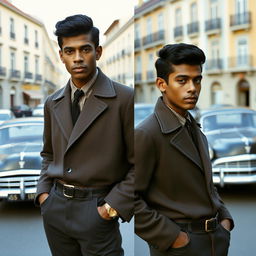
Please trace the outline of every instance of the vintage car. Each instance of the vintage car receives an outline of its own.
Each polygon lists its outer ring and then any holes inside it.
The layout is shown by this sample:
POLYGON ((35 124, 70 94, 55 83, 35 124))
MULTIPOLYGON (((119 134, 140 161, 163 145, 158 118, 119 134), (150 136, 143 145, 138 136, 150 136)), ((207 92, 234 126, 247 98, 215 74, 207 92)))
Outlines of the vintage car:
POLYGON ((40 152, 42 148, 43 122, 43 118, 20 118, 4 122, 0 127, 0 200, 4 199, 12 201, 33 200, 36 192, 36 187, 39 177, 41 166, 41 159, 40 152))
POLYGON ((256 182, 256 111, 245 108, 226 107, 224 108, 214 108, 207 110, 201 112, 200 122, 202 129, 208 140, 210 156, 212 162, 213 172, 213 179, 214 183, 223 186, 227 184, 244 184, 256 182))
POLYGON ((136 103, 134 109, 134 126, 136 126, 141 122, 154 111, 154 105, 152 104, 140 103, 136 103))

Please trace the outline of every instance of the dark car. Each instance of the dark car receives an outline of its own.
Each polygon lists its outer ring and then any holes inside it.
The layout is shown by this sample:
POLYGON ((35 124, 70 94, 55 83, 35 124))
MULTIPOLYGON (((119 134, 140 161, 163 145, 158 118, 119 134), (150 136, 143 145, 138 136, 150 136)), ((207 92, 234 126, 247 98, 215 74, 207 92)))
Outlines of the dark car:
POLYGON ((148 116, 153 113, 154 109, 154 105, 152 104, 140 103, 136 103, 134 109, 134 126, 136 126, 141 122, 148 116))
POLYGON ((202 111, 200 121, 202 128, 202 130, 207 137, 209 145, 209 149, 213 170, 213 182, 222 186, 226 184, 237 184, 256 183, 256 111, 245 108, 225 107, 227 108, 216 108, 202 111))
POLYGON ((36 191, 36 186, 39 178, 41 167, 41 159, 40 152, 42 148, 43 122, 43 118, 22 118, 4 122, 0 127, 0 199, 15 200, 31 200, 34 198, 36 191))
POLYGON ((28 105, 22 104, 21 105, 12 107, 11 110, 14 113, 15 117, 28 117, 32 116, 32 110, 28 105))

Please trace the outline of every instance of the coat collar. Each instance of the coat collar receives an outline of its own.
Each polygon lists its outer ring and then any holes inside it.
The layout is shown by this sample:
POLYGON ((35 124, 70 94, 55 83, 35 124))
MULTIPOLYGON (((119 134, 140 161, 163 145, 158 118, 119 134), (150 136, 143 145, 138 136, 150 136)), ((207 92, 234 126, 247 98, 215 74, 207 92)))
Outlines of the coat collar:
POLYGON ((103 112, 107 109, 108 105, 103 101, 99 98, 115 98, 116 94, 112 81, 108 77, 104 75, 102 71, 99 69, 98 76, 92 88, 93 88, 92 93, 86 101, 84 106, 74 127, 72 126, 71 112, 70 107, 71 109, 70 83, 69 85, 69 81, 66 86, 59 91, 53 98, 53 102, 55 103, 53 107, 53 111, 55 115, 56 120, 68 142, 67 151, 73 144, 88 128, 98 117, 103 112))

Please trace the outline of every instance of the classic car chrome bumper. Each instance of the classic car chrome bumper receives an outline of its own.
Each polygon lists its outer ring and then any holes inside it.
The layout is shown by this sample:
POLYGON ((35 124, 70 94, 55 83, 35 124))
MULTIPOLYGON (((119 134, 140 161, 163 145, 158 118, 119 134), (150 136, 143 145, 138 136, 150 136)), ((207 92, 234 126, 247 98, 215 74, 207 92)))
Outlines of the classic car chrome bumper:
POLYGON ((213 181, 215 184, 219 184, 222 188, 225 184, 238 184, 255 183, 256 181, 256 154, 243 154, 245 155, 240 155, 228 157, 219 158, 212 162, 213 172, 213 181))
POLYGON ((33 170, 21 169, 23 170, 1 171, 0 172, 0 199, 5 199, 13 201, 20 200, 33 200, 34 197, 36 192, 36 188, 38 181, 40 173, 40 170, 33 170))

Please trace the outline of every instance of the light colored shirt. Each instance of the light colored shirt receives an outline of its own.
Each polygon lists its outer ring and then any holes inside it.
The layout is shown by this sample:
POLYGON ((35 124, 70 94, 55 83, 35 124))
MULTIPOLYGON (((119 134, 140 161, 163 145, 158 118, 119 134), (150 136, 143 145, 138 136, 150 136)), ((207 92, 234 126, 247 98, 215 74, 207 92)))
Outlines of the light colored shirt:
POLYGON ((166 105, 172 112, 177 118, 182 125, 184 126, 186 122, 186 118, 187 119, 190 121, 191 121, 190 118, 189 114, 186 115, 186 117, 184 117, 171 108, 170 106, 166 105))
POLYGON ((80 88, 77 88, 73 82, 71 78, 70 78, 71 96, 71 102, 73 102, 74 96, 74 94, 77 89, 82 90, 83 90, 84 94, 80 99, 79 102, 80 111, 82 111, 84 104, 86 100, 90 95, 91 94, 93 85, 97 78, 98 74, 98 70, 96 67, 96 71, 94 75, 90 81, 89 81, 84 85, 80 88))

